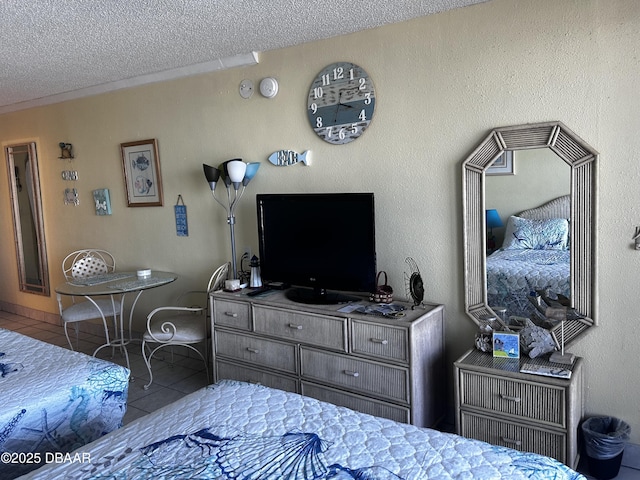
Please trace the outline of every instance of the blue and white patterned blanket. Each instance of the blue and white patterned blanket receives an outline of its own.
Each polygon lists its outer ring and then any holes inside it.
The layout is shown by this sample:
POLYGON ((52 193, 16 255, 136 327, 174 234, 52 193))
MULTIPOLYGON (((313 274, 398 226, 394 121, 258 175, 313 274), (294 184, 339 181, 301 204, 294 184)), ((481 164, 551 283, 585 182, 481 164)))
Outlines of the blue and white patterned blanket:
POLYGON ((302 396, 261 386, 232 381, 223 381, 192 394, 136 421, 75 452, 76 458, 65 465, 48 465, 24 478, 109 479, 117 480, 150 479, 176 480, 183 479, 305 480, 318 479, 438 480, 451 479, 585 479, 556 460, 534 454, 520 452, 457 436, 371 416, 302 396))
POLYGON ((120 427, 126 408, 128 390, 129 370, 118 365, 36 340, 18 333, 0 329, 0 452, 0 476, 3 480, 13 478, 36 467, 38 459, 56 452, 69 452, 98 438, 120 427))
POLYGON ((553 298, 558 293, 570 298, 570 250, 550 250, 516 249, 514 250, 499 250, 489 256, 486 263, 487 273, 487 300, 490 307, 502 306, 507 308, 507 315, 523 316, 529 318, 534 309, 527 297, 535 290, 548 290, 553 298))

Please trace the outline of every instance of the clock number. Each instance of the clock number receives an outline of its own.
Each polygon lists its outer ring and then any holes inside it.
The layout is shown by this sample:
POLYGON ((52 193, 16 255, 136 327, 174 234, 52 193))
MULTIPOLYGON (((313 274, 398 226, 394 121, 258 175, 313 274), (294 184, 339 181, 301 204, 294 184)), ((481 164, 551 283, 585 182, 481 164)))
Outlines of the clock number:
POLYGON ((315 102, 311 104, 311 109, 313 114, 316 114, 318 109, 318 107, 316 103, 315 102))
POLYGON ((314 99, 322 98, 323 96, 323 91, 322 87, 315 87, 314 90, 314 99))
POLYGON ((344 71, 343 67, 338 67, 333 69, 333 72, 334 80, 344 79, 344 71))
POLYGON ((327 134, 327 138, 331 138, 332 136, 332 127, 327 127, 326 130, 327 134))
POLYGON ((346 135, 345 134, 345 129, 343 128, 342 127, 339 131, 338 135, 339 139, 343 140, 344 139, 346 135))
POLYGON ((365 95, 365 99, 364 104, 367 105, 371 104, 371 94, 370 92, 366 92, 365 95))
MULTIPOLYGON (((322 75, 322 85, 324 86, 328 86, 330 83, 330 78, 329 74, 326 74, 322 75)), ((335 70, 334 71, 335 73, 335 70)))
POLYGON ((357 124, 355 123, 354 122, 351 126, 352 132, 353 134, 357 134, 358 130, 357 124))
POLYGON ((322 117, 317 117, 316 120, 316 128, 321 128, 323 125, 323 121, 322 117))
POLYGON ((366 79, 364 78, 360 78, 359 81, 359 89, 362 90, 366 89, 366 79))
POLYGON ((349 80, 354 80, 354 70, 352 67, 349 71, 349 80))
POLYGON ((365 109, 362 109, 359 115, 359 119, 364 122, 366 119, 365 109))

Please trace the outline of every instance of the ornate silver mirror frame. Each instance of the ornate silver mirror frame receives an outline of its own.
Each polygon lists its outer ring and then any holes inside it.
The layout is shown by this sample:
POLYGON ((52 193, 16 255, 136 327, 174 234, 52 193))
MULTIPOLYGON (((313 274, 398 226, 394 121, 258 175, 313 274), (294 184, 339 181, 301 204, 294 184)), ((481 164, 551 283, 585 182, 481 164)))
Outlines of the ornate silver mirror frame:
POLYGON ((47 257, 39 177, 38 161, 35 142, 5 146, 13 218, 16 252, 20 291, 48 296, 50 292, 47 257))
MULTIPOLYGON (((486 239, 485 214, 485 171, 503 151, 542 148, 549 148, 571 167, 571 209, 570 226, 571 232, 570 266, 571 306, 583 317, 578 320, 565 322, 563 338, 566 345, 596 324, 597 298, 596 265, 597 160, 598 153, 559 121, 497 128, 489 133, 488 137, 463 161, 463 205, 464 227, 465 312, 480 326, 482 316, 496 314, 487 304, 486 265, 485 245, 486 239)), ((559 325, 550 331, 559 345, 559 325)))

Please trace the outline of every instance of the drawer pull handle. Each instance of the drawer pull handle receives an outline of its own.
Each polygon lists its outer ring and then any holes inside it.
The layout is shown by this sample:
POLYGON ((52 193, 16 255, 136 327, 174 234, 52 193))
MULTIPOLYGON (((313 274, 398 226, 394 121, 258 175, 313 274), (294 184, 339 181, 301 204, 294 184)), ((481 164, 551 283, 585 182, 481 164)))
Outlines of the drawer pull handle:
POLYGON ((359 373, 355 371, 344 370, 344 374, 355 378, 359 377, 359 373))
POLYGON ((289 327, 289 328, 298 330, 302 330, 303 328, 303 326, 301 325, 291 324, 290 322, 289 327))
POLYGON ((225 315, 230 317, 237 318, 238 316, 238 314, 234 312, 225 312, 225 315))
POLYGON ((520 440, 513 439, 506 437, 502 436, 501 438, 504 443, 511 445, 520 446, 522 445, 522 441, 520 440))
POLYGON ((251 347, 247 347, 247 351, 249 351, 251 353, 258 354, 259 352, 259 350, 251 347))
POLYGON ((505 400, 514 402, 518 403, 522 400, 521 399, 520 397, 506 395, 504 394, 500 394, 500 397, 505 400))
POLYGON ((386 345, 388 344, 388 340, 384 339, 373 338, 369 339, 374 343, 380 344, 382 345, 386 345))

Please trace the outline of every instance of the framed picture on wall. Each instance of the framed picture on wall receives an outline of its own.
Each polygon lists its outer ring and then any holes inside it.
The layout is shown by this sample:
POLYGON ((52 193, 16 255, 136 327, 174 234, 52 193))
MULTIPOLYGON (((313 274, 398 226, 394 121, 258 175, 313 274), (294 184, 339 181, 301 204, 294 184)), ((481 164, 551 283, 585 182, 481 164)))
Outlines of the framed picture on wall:
POLYGON ((121 148, 123 167, 127 198, 128 207, 147 206, 163 206, 163 197, 160 167, 157 143, 156 139, 150 139, 133 142, 122 143, 121 148))
POLYGON ((502 153, 491 165, 486 171, 486 175, 515 175, 514 162, 514 153, 511 149, 502 153))

